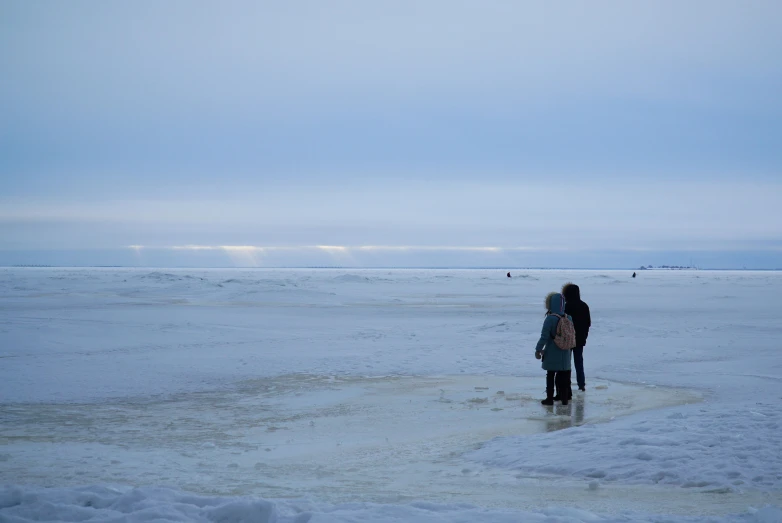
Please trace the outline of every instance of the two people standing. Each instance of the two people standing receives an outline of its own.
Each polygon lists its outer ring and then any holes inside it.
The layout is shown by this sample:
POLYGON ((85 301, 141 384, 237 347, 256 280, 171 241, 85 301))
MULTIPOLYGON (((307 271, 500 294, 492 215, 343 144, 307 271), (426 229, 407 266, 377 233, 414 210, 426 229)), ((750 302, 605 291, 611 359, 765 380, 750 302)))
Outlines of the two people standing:
POLYGON ((568 283, 563 286, 561 293, 551 293, 547 295, 545 303, 547 311, 540 338, 536 346, 535 357, 542 360, 542 368, 547 371, 546 382, 546 398, 540 402, 544 405, 553 405, 554 401, 561 401, 563 405, 567 405, 572 396, 571 385, 571 351, 574 357, 579 390, 585 391, 585 376, 583 366, 583 350, 591 325, 591 319, 588 305, 580 299, 580 289, 576 284, 568 283), (565 318, 572 320, 575 333, 575 346, 571 349, 562 349, 555 342, 559 322, 565 318), (554 395, 555 387, 558 394, 554 395))

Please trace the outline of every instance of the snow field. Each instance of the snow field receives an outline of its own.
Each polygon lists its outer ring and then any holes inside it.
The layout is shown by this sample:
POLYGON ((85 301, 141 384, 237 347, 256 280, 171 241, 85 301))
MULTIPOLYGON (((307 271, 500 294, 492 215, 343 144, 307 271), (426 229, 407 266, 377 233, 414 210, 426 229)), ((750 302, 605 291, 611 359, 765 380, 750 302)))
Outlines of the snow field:
POLYGON ((581 521, 781 521, 779 413, 782 327, 763 297, 779 293, 782 275, 772 272, 641 272, 635 281, 624 271, 515 271, 511 281, 500 270, 340 271, 334 270, 0 269, 0 484, 0 521, 581 521), (585 353, 588 391, 566 408, 544 409, 538 402, 544 375, 531 353, 542 323, 544 294, 571 280, 579 284, 595 321, 585 353))

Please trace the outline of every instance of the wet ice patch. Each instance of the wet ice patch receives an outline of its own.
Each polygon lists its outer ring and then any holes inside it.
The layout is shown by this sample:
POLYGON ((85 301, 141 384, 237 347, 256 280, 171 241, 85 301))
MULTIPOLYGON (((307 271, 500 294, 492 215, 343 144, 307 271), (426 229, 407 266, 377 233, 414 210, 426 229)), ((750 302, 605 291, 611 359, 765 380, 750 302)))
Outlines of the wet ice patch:
POLYGON ((43 404, 5 407, 1 436, 7 439, 5 473, 23 483, 77 484, 96 483, 164 484, 210 494, 220 487, 227 492, 276 497, 314 496, 333 501, 382 501, 415 498, 423 491, 440 501, 477 498, 513 499, 496 481, 511 489, 518 487, 511 471, 493 471, 467 462, 461 455, 495 437, 556 431, 574 426, 603 422, 629 413, 699 400, 692 394, 673 389, 644 387, 604 382, 605 390, 576 398, 569 406, 544 407, 540 404, 542 379, 484 376, 409 377, 392 376, 374 378, 292 375, 275 378, 242 381, 235 390, 79 405, 43 404), (273 481, 258 480, 258 469, 273 481))

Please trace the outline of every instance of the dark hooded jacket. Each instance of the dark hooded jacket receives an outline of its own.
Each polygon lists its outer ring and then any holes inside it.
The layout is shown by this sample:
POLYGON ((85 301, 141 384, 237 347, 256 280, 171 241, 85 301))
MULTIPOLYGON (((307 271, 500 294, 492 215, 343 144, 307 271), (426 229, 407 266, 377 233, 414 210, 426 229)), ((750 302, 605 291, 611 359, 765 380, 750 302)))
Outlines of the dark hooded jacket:
POLYGON ((564 295, 566 302, 565 312, 572 317, 576 335, 576 343, 577 347, 581 347, 585 345, 587 340, 591 323, 590 311, 587 303, 583 302, 580 297, 580 290, 578 286, 569 282, 563 287, 562 294, 564 295))

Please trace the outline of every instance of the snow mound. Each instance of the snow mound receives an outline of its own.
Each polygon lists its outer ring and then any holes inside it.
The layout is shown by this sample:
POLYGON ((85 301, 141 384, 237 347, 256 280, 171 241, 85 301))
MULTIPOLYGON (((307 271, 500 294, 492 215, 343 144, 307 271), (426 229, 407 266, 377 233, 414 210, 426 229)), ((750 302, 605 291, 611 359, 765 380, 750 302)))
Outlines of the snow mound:
POLYGON ((344 275, 335 276, 332 281, 343 283, 364 283, 370 281, 370 279, 366 277, 361 276, 354 274, 342 274, 344 275))
POLYGON ((375 275, 371 276, 364 276, 359 274, 349 273, 336 276, 331 280, 338 283, 390 283, 395 280, 375 275))
POLYGON ((782 412, 774 405, 758 405, 750 412, 717 410, 701 405, 678 408, 675 412, 648 414, 641 420, 637 416, 600 425, 589 424, 560 431, 517 438, 497 438, 480 449, 469 454, 468 458, 490 465, 517 470, 531 476, 557 475, 627 484, 659 484, 712 492, 740 492, 746 489, 769 491, 782 489, 782 454, 763 452, 763 449, 782 447, 782 432, 768 429, 782 427, 782 412), (755 434, 764 434, 773 441, 758 441, 755 434))
POLYGON ((139 275, 137 279, 142 281, 165 282, 194 281, 204 281, 204 278, 190 275, 188 274, 183 274, 179 275, 171 273, 158 271, 154 271, 146 274, 139 275))
POLYGON ((348 503, 335 505, 298 500, 282 500, 276 501, 247 497, 215 497, 201 496, 166 488, 139 488, 93 486, 76 488, 5 487, 0 489, 0 521, 11 523, 100 521, 106 523, 186 522, 205 523, 259 523, 372 522, 402 521, 412 523, 515 523, 519 521, 534 523, 657 523, 676 521, 694 523, 741 521, 747 523, 775 523, 780 521, 782 510, 772 505, 759 509, 751 508, 745 513, 724 519, 687 517, 672 519, 666 516, 635 515, 605 516, 578 509, 564 507, 522 512, 480 508, 465 503, 447 504, 417 502, 401 505, 365 503, 348 503))
POLYGON ((45 521, 66 521, 141 522, 150 521, 173 522, 267 523, 273 523, 279 520, 275 503, 260 499, 204 497, 164 488, 140 488, 124 490, 101 486, 79 488, 61 489, 45 489, 10 487, 0 490, 0 520, 12 522, 45 521))

